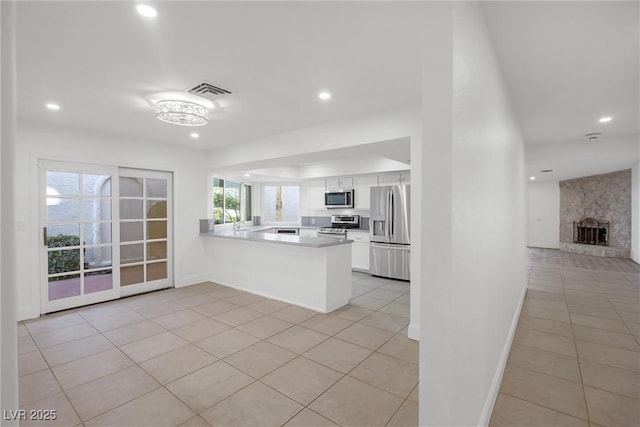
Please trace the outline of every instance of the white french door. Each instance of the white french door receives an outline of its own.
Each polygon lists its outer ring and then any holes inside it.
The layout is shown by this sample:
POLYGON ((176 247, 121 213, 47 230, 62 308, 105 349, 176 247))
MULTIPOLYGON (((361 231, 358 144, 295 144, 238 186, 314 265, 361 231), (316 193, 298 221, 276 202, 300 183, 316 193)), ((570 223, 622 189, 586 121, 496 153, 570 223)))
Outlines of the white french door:
POLYGON ((43 272, 41 299, 41 312, 46 313, 118 298, 119 294, 119 272, 113 267, 118 255, 118 248, 112 236, 119 234, 118 214, 114 209, 114 201, 118 196, 118 189, 112 184, 118 175, 118 168, 94 165, 49 161, 41 161, 39 169, 41 186, 40 187, 42 239, 41 247, 42 265, 46 266, 43 272))
POLYGON ((173 285, 173 247, 172 174, 167 172, 121 168, 119 179, 119 209, 120 231, 119 240, 120 254, 119 263, 121 295, 125 296, 169 287, 173 285))
POLYGON ((43 160, 39 162, 41 213, 41 257, 42 263, 41 312, 46 313, 90 304, 173 286, 173 250, 172 173, 121 168, 97 165, 43 160))

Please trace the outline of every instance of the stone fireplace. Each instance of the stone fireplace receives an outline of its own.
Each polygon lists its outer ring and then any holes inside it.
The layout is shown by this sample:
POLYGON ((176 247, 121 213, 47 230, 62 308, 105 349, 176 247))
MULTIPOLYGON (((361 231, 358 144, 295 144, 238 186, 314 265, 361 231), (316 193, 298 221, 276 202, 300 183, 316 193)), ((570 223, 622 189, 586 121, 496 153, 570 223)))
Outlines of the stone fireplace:
POLYGON ((629 258, 631 243, 631 169, 616 172, 570 180, 560 182, 560 250, 570 252, 608 257, 629 258))

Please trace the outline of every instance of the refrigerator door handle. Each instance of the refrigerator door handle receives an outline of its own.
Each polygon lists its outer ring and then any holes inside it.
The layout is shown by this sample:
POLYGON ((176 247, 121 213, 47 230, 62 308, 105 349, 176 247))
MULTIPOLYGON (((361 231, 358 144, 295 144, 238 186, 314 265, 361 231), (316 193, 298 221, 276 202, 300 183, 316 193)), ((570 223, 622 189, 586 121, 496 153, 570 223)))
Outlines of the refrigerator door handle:
POLYGON ((391 201, 392 193, 389 191, 387 194, 387 201, 386 205, 387 209, 386 216, 387 221, 386 222, 386 233, 387 241, 391 241, 391 228, 392 224, 391 215, 391 201))
POLYGON ((390 218, 391 236, 395 237, 395 217, 394 219, 395 211, 395 200, 394 193, 390 191, 390 218))

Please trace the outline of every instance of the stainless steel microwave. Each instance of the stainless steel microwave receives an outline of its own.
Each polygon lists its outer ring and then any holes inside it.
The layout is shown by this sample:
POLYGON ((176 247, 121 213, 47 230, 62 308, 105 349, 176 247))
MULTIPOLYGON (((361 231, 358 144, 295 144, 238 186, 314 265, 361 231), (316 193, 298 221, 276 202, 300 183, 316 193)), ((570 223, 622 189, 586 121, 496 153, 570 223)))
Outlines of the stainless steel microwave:
POLYGON ((325 208, 329 209, 350 208, 354 208, 354 189, 342 189, 340 190, 325 191, 325 208))

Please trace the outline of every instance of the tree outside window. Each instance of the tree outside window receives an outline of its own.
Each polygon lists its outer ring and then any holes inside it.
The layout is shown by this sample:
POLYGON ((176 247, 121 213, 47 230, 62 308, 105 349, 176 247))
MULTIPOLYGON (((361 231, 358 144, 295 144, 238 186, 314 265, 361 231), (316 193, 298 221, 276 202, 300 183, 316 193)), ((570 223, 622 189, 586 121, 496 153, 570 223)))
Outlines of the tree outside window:
POLYGON ((242 212, 244 209, 244 218, 251 218, 251 205, 250 201, 251 193, 251 186, 219 178, 214 178, 214 185, 213 216, 215 224, 231 223, 242 220, 242 212))

